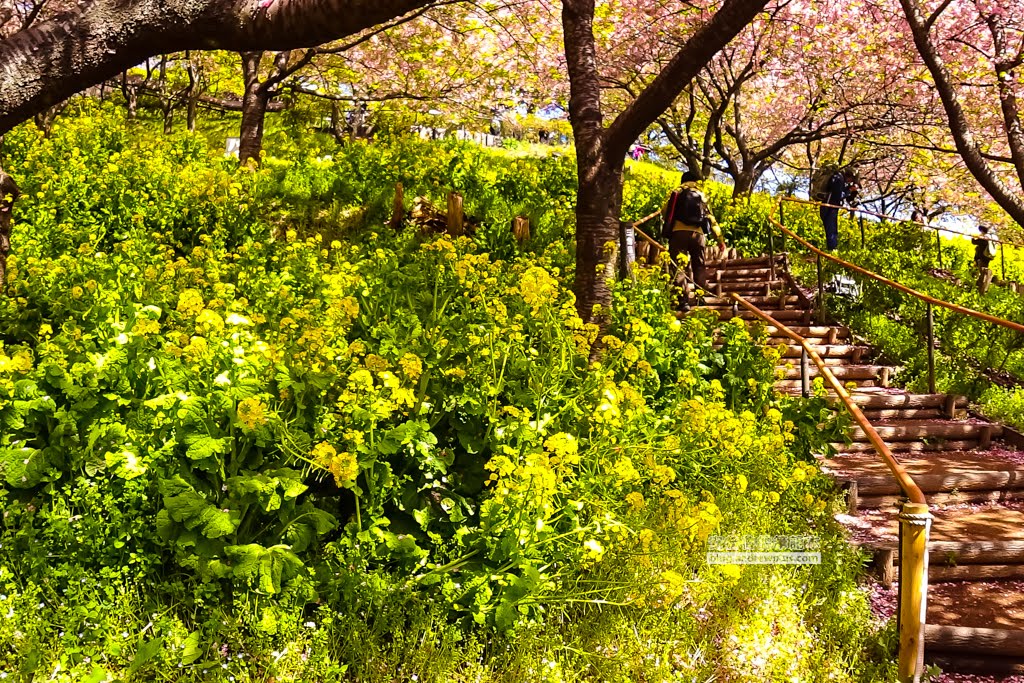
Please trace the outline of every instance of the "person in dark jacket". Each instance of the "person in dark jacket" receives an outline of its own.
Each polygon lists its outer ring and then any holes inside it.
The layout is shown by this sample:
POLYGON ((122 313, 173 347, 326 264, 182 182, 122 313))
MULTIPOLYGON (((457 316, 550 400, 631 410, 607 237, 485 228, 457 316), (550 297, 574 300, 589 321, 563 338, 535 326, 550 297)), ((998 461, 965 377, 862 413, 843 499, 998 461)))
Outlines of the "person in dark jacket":
POLYGON ((820 215, 826 234, 826 251, 833 251, 838 247, 839 237, 838 227, 839 207, 845 202, 853 204, 859 191, 855 175, 851 169, 837 171, 830 177, 827 187, 827 195, 822 203, 830 206, 820 206, 820 215))
POLYGON ((993 276, 992 272, 989 266, 994 257, 995 248, 995 244, 992 238, 988 234, 990 229, 982 224, 979 228, 979 235, 971 240, 975 247, 974 262, 978 269, 978 277, 976 283, 980 294, 986 293, 991 283, 993 276))
MULTIPOLYGON (((671 196, 662 207, 662 216, 666 224, 670 223, 669 252, 672 258, 678 261, 681 254, 687 254, 689 261, 689 268, 692 273, 692 280, 696 286, 702 288, 706 287, 706 232, 715 237, 719 245, 720 253, 724 255, 726 248, 722 232, 707 203, 707 199, 700 186, 700 179, 694 171, 688 171, 681 177, 681 184, 676 193, 685 189, 692 190, 698 194, 703 208, 704 220, 707 225, 693 225, 678 219, 678 210, 676 216, 669 216, 671 196)), ((679 306, 683 312, 689 310, 686 267, 677 270, 674 283, 681 291, 679 306)))

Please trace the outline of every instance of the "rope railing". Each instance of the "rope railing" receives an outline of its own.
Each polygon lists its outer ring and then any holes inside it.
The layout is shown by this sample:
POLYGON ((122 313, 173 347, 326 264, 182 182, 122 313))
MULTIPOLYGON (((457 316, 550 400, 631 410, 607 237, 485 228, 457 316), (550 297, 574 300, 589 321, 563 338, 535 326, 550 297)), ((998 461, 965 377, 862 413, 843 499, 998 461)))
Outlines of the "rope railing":
POLYGON ((773 216, 769 216, 769 220, 784 234, 792 238, 820 258, 824 258, 852 271, 880 282, 890 287, 930 304, 937 306, 1019 332, 1024 332, 1024 325, 939 299, 923 293, 852 263, 848 262, 818 248, 805 239, 783 225, 773 216))
MULTIPOLYGON (((917 681, 924 670, 923 654, 926 619, 928 572, 928 541, 931 517, 924 493, 892 453, 881 437, 824 361, 806 339, 735 293, 730 294, 735 303, 801 346, 803 358, 812 358, 820 373, 836 393, 855 422, 863 431, 898 483, 908 501, 903 504, 900 514, 899 559, 900 564, 898 610, 899 647, 898 652, 898 677, 901 682, 917 681)), ((802 367, 803 372, 806 378, 806 368, 802 367)))
POLYGON ((818 368, 820 374, 836 393, 845 407, 859 427, 863 429, 869 440, 882 458, 905 494, 911 502, 925 504, 926 500, 922 491, 906 470, 897 460, 876 430, 867 419, 840 381, 836 378, 829 367, 806 339, 758 308, 736 293, 730 293, 731 298, 748 311, 799 345, 818 368))
MULTIPOLYGON (((806 200, 796 197, 782 197, 779 201, 810 206, 834 208, 848 211, 852 214, 857 213, 893 222, 906 223, 932 230, 945 232, 964 237, 971 237, 971 235, 949 228, 928 223, 899 218, 891 215, 876 212, 860 207, 838 205, 810 200, 806 200)), ((1024 248, 1024 243, 991 238, 993 243, 1015 247, 1024 248)))

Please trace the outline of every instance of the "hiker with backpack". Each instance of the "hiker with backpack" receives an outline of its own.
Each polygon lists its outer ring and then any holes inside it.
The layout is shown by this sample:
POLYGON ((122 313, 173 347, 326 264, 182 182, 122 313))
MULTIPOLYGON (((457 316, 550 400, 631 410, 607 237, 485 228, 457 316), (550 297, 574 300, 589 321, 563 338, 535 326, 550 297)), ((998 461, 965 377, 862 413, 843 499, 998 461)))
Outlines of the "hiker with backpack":
MULTIPOLYGON (((670 256, 678 262, 680 254, 687 254, 692 274, 692 280, 698 288, 706 288, 706 271, 705 250, 708 236, 715 236, 723 254, 726 249, 722 233, 699 186, 699 178, 695 172, 688 171, 681 177, 681 185, 669 197, 662 209, 663 225, 663 237, 668 239, 670 256)), ((689 310, 686 269, 680 266, 676 273, 674 283, 681 291, 678 307, 684 312, 689 310)))
POLYGON ((972 243, 975 247, 975 255, 974 260, 979 272, 976 283, 980 294, 985 294, 990 286, 993 276, 989 265, 997 253, 997 245, 993 238, 988 236, 989 228, 982 224, 979 228, 979 236, 972 239, 972 243))
POLYGON ((810 195, 813 200, 822 204, 820 208, 820 216, 826 233, 826 251, 836 250, 839 241, 838 220, 841 205, 846 202, 852 206, 855 202, 859 189, 856 176, 851 168, 840 169, 834 165, 825 164, 816 171, 811 181, 810 195))

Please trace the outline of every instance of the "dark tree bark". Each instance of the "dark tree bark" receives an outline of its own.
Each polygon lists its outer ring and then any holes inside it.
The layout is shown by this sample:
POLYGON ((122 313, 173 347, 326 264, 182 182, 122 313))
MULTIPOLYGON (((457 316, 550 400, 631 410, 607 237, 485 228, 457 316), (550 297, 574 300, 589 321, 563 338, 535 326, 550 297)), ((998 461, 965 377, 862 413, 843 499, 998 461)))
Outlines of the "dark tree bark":
POLYGON ((623 162, 630 145, 666 110, 709 60, 752 20, 767 4, 768 0, 726 0, 714 16, 691 37, 653 80, 606 129, 603 122, 600 81, 593 30, 595 0, 563 0, 562 22, 570 86, 569 115, 576 143, 579 184, 577 199, 576 279, 574 287, 578 311, 583 319, 603 325, 607 318, 594 312, 603 310, 611 303, 606 273, 614 273, 614 250, 605 247, 617 243, 622 200, 623 162))
POLYGON ((35 124, 44 135, 45 137, 49 137, 52 130, 53 124, 57 116, 64 108, 62 105, 55 105, 35 114, 33 118, 35 124))
POLYGON ((90 86, 96 85, 156 55, 194 49, 221 49, 239 52, 257 50, 285 50, 316 46, 363 30, 432 4, 432 0, 271 0, 132 0, 92 0, 52 19, 37 23, 0 42, 0 135, 39 112, 90 86))
POLYGON ((121 88, 125 101, 127 119, 132 122, 137 118, 138 104, 138 94, 139 86, 131 80, 127 72, 123 72, 121 76, 121 88))
POLYGON ((187 63, 186 68, 187 74, 189 81, 185 89, 186 109, 186 124, 188 132, 195 132, 198 115, 198 109, 200 98, 200 70, 197 66, 190 52, 186 52, 185 58, 187 63))
POLYGON ((176 98, 169 90, 169 84, 167 78, 167 55, 162 55, 159 65, 159 74, 157 88, 163 124, 163 131, 166 136, 173 132, 173 116, 175 107, 177 103, 176 98))
MULTIPOLYGON (((999 206, 1019 225, 1024 227, 1024 202, 1020 190, 1024 185, 1024 137, 1021 133, 1021 122, 1015 99, 1008 97, 1003 87, 1003 78, 1007 79, 1007 90, 1014 69, 1020 66, 1020 54, 1015 64, 1003 61, 1004 55, 997 54, 995 68, 1007 142, 1010 148, 1012 165, 1016 171, 1021 188, 1008 188, 1001 180, 986 157, 966 115, 951 74, 932 39, 931 30, 942 11, 950 4, 945 2, 930 16, 925 18, 916 0, 900 0, 918 51, 931 75, 943 106, 956 149, 968 170, 999 206)), ((1000 37, 994 29, 993 36, 998 52, 1000 37)), ((999 17, 982 17, 986 22, 1000 21, 999 17)))
POLYGON ((244 164, 251 160, 259 162, 262 146, 264 125, 269 99, 263 84, 259 79, 259 70, 264 54, 263 52, 254 51, 241 53, 244 87, 242 102, 242 114, 240 131, 239 162, 244 164))
POLYGON ((7 257, 11 248, 10 238, 13 208, 15 202, 20 194, 20 190, 12 177, 8 175, 0 167, 0 288, 6 283, 6 271, 7 257))

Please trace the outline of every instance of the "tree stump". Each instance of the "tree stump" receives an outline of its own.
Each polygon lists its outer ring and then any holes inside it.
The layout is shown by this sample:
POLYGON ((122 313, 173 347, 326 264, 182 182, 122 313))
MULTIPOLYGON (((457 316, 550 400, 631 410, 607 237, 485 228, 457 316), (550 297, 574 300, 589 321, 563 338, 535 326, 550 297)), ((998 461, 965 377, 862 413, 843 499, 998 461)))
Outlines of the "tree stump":
POLYGON ((404 219, 404 189, 402 183, 397 183, 395 187, 395 194, 393 206, 393 211, 390 222, 390 227, 396 232, 401 230, 404 219))
POLYGON ((512 232, 520 246, 523 246, 531 237, 529 218, 522 216, 517 216, 513 221, 512 232))

